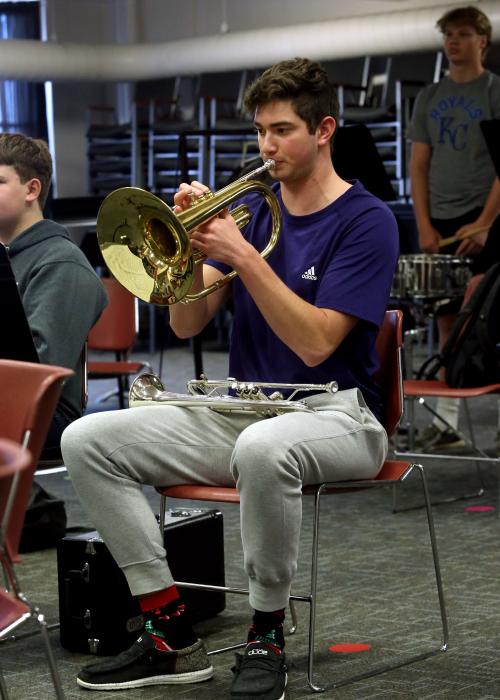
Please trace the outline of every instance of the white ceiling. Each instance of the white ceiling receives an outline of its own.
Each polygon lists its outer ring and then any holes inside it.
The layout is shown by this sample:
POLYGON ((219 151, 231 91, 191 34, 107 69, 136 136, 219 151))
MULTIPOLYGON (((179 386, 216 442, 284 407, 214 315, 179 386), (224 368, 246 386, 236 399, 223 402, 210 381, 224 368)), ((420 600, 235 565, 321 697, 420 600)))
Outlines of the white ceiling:
MULTIPOLYGON (((440 0, 437 6, 433 0, 287 0, 192 0, 181 3, 177 0, 48 0, 49 22, 48 42, 0 41, 0 77, 40 80, 137 80, 209 72, 219 72, 264 66, 295 55, 306 55, 317 60, 332 60, 368 55, 392 55, 414 51, 437 50, 443 42, 435 26, 437 20, 449 7, 457 6, 456 0, 440 0), (107 13, 108 37, 96 45, 95 14, 88 11, 92 8, 107 13), (79 11, 91 16, 89 22, 77 21, 79 11), (117 37, 117 27, 123 19, 123 31, 117 37)), ((492 22, 495 36, 500 36, 500 1, 486 0, 477 4, 485 10, 492 22)))

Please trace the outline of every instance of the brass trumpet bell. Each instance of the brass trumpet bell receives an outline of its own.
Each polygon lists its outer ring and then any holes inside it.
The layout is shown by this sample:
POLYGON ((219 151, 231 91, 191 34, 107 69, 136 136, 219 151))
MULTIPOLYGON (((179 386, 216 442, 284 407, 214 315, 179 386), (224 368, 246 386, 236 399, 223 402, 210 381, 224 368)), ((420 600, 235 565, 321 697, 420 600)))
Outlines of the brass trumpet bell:
MULTIPOLYGON (((116 279, 135 296, 147 302, 162 305, 170 305, 179 302, 188 303, 201 298, 228 283, 237 273, 232 271, 212 285, 195 294, 188 294, 194 280, 195 266, 206 258, 201 252, 193 252, 190 241, 190 233, 244 195, 258 191, 265 199, 271 211, 272 228, 268 242, 261 255, 266 258, 278 242, 281 220, 281 216, 278 202, 272 190, 264 183, 250 178, 263 170, 274 166, 273 161, 267 161, 263 166, 214 193, 209 192, 198 199, 189 209, 176 213, 159 198, 147 191, 133 187, 120 188, 110 193, 101 204, 97 219, 97 238, 104 260, 116 279)), ((239 228, 247 224, 252 217, 245 204, 231 211, 239 228)))

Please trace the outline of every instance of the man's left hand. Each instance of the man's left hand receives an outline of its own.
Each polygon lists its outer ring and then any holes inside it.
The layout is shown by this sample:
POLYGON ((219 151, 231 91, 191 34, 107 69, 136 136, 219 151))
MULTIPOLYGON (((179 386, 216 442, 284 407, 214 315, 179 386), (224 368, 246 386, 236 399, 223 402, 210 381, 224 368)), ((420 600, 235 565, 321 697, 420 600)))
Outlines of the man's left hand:
POLYGON ((244 238, 235 221, 228 210, 223 210, 219 215, 200 225, 192 235, 191 240, 191 244, 202 252, 207 256, 235 268, 242 257, 248 249, 254 249, 244 238))

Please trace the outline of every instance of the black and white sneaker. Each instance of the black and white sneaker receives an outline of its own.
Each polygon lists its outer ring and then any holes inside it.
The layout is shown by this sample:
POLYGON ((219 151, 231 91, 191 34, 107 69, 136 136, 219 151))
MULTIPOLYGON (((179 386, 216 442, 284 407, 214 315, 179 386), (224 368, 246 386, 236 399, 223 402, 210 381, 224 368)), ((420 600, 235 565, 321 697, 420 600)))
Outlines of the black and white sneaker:
POLYGON ((236 664, 232 670, 235 675, 231 688, 230 697, 234 700, 283 700, 285 696, 285 689, 287 682, 287 670, 284 653, 277 653, 272 646, 259 642, 247 644, 244 654, 236 654, 236 664))
POLYGON ((84 688, 98 690, 122 689, 167 684, 194 683, 210 679, 213 675, 213 668, 210 662, 203 642, 199 640, 190 647, 173 651, 158 651, 151 636, 146 631, 131 647, 114 658, 87 665, 78 674, 77 683, 84 688))

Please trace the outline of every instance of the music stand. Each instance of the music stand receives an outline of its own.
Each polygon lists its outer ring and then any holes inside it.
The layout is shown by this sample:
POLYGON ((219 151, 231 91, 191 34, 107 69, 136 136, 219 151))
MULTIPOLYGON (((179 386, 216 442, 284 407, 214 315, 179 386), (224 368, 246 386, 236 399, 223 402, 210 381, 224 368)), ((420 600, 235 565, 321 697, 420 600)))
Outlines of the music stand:
POLYGON ((339 176, 346 180, 358 179, 367 190, 383 201, 397 201, 397 196, 372 135, 367 126, 363 124, 355 124, 338 128, 334 138, 332 158, 335 169, 339 176))
POLYGON ((19 292, 17 284, 10 262, 7 249, 4 245, 0 243, 0 320, 3 326, 0 336, 0 358, 30 362, 40 362, 19 292))

